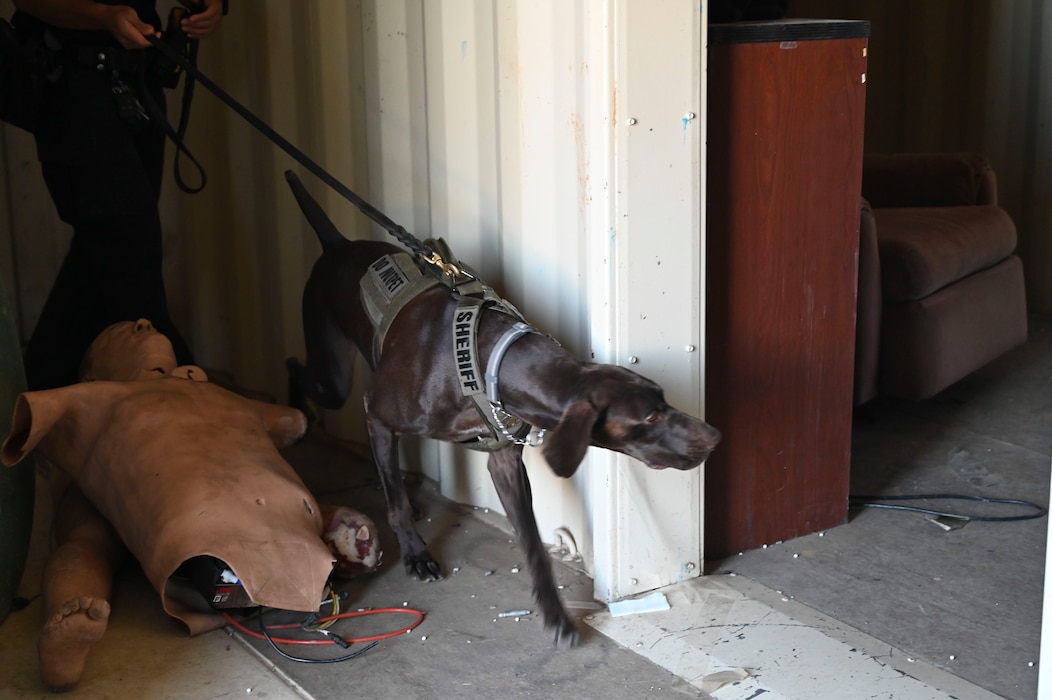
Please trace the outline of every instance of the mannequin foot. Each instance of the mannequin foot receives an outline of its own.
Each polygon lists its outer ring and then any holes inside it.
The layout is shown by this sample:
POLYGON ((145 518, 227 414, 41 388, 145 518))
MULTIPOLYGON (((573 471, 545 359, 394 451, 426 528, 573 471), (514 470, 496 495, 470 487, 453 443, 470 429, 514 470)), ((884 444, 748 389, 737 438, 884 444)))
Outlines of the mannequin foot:
POLYGON ((38 642, 38 652, 41 678, 45 685, 54 692, 63 692, 71 689, 80 681, 87 657, 96 642, 101 639, 106 629, 111 607, 106 600, 83 596, 66 602, 59 613, 45 621, 38 642))

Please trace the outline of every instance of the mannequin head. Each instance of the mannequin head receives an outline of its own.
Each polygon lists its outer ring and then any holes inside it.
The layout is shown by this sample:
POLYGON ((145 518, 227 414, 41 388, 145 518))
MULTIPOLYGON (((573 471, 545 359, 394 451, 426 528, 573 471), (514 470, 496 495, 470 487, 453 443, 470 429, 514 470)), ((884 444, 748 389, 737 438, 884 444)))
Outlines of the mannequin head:
POLYGON ((134 322, 129 321, 113 324, 100 333, 88 349, 81 367, 81 381, 132 381, 165 377, 178 366, 173 348, 167 337, 155 330, 150 320, 140 319, 134 322))

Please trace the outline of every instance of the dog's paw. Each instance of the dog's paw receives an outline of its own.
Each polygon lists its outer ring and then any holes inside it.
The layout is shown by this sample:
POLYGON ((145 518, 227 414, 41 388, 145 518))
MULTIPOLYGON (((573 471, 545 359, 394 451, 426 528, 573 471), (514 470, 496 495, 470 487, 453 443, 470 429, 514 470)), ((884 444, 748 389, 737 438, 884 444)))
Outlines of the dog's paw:
POLYGON ((579 631, 573 621, 568 619, 564 619, 559 624, 555 625, 555 635, 554 644, 555 648, 560 650, 567 649, 577 646, 579 639, 579 631))
POLYGON ((535 592, 535 599, 540 609, 545 629, 554 631, 555 635, 554 644, 557 649, 566 649, 576 646, 579 640, 579 631, 574 621, 563 606, 553 585, 550 587, 541 585, 535 592))
POLYGON ((441 567, 429 552, 425 551, 417 555, 404 555, 404 561, 407 575, 414 577, 422 581, 437 581, 443 578, 441 567))

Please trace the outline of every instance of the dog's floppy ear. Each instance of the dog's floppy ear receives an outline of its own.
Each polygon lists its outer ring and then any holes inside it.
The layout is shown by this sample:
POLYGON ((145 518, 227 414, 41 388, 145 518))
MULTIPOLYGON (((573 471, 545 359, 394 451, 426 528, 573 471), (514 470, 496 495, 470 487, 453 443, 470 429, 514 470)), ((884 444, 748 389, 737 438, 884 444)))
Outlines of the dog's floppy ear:
POLYGON ((543 456, 556 474, 561 477, 567 478, 574 474, 583 458, 590 443, 592 430, 599 416, 599 412, 593 404, 586 400, 577 400, 568 405, 556 427, 545 434, 543 445, 543 456))

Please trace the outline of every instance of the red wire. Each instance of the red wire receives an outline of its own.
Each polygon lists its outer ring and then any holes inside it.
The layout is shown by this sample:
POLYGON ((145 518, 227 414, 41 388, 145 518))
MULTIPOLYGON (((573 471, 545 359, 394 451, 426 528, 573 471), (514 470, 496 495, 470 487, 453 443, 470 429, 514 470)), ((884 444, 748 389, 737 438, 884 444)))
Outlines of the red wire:
MULTIPOLYGON (((348 644, 380 640, 394 637, 409 632, 420 624, 424 618, 424 613, 415 609, 405 608, 382 608, 348 612, 317 619, 318 624, 346 618, 389 613, 409 614, 417 617, 413 622, 399 630, 365 637, 343 638, 348 644)), ((335 640, 329 639, 312 639, 314 640, 278 638, 271 636, 272 640, 277 643, 306 645, 335 644, 335 640)), ((224 618, 237 629, 257 639, 267 639, 264 635, 246 627, 227 613, 223 611, 224 618)), ((297 623, 287 623, 275 625, 267 625, 265 629, 289 629, 302 627, 297 623)))

